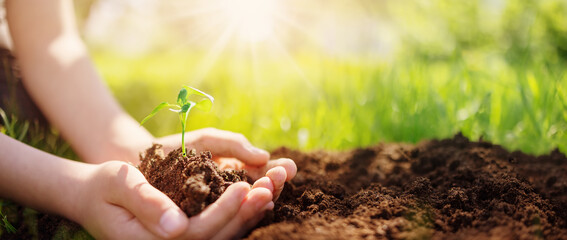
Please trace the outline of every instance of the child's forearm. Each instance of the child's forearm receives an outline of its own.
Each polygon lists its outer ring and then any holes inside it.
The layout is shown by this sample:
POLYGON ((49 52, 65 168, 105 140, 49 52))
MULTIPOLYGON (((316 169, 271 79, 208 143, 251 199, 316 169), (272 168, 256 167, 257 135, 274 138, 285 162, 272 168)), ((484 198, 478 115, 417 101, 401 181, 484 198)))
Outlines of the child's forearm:
POLYGON ((113 97, 98 75, 74 24, 72 0, 8 0, 6 4, 7 16, 14 45, 15 54, 21 67, 25 87, 51 124, 56 127, 84 161, 92 163, 98 163, 110 160, 119 160, 137 163, 137 153, 150 145, 154 138, 123 110, 113 97))
POLYGON ((91 174, 94 169, 92 165, 66 160, 33 148, 15 140, 3 134, 0 134, 0 197, 4 197, 18 202, 33 208, 62 215, 74 220, 79 216, 81 208, 76 204, 81 201, 76 196, 81 196, 80 191, 85 182, 91 174))
MULTIPOLYGON (((0 133, 0 197, 13 200, 21 204, 44 212, 58 214, 80 224, 96 238, 105 239, 151 239, 176 237, 184 233, 188 226, 188 220, 185 214, 164 194, 150 185, 141 173, 134 167, 123 162, 111 161, 101 164, 90 164, 77 162, 60 158, 38 150, 28 146, 0 133)), ((243 201, 239 199, 237 204, 243 201)))

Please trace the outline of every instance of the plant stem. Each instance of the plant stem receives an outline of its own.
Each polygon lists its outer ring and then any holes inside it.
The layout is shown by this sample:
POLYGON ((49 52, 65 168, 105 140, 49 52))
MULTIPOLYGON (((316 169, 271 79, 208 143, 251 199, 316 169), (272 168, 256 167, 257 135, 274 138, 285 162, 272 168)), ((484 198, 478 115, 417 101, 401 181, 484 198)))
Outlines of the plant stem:
MULTIPOLYGON (((180 113, 180 117, 182 128, 182 134, 181 132, 182 138, 182 155, 185 156, 186 156, 186 152, 184 140, 185 130, 185 125, 186 125, 184 120, 186 119, 182 117, 184 113, 180 113)), ((187 114, 186 112, 185 114, 187 114)))

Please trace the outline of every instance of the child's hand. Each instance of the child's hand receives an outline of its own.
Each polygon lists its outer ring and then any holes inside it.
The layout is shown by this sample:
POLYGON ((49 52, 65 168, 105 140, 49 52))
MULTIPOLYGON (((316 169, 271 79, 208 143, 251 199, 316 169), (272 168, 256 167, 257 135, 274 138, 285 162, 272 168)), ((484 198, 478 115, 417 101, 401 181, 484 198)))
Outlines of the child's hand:
MULTIPOLYGON (((186 133, 186 143, 188 148, 194 148, 199 152, 204 150, 208 150, 212 152, 214 160, 218 163, 221 169, 246 169, 250 177, 257 182, 253 186, 269 187, 268 181, 272 183, 271 189, 275 201, 283 189, 284 183, 292 179, 296 175, 297 168, 292 159, 285 159, 270 160, 270 154, 264 150, 254 147, 242 134, 211 128, 205 128, 186 133)), ((177 134, 158 139, 158 143, 162 144, 163 148, 166 153, 179 147, 180 134, 177 134)))
POLYGON ((268 179, 261 180, 251 188, 248 184, 242 182, 231 185, 219 199, 208 207, 199 215, 189 218, 164 194, 149 184, 139 170, 125 162, 111 161, 98 165, 94 165, 82 187, 80 198, 75 200, 82 205, 75 216, 69 216, 82 224, 96 239, 146 239, 171 238, 194 239, 225 239, 241 234, 254 225, 262 218, 265 211, 273 208, 273 183, 268 179))

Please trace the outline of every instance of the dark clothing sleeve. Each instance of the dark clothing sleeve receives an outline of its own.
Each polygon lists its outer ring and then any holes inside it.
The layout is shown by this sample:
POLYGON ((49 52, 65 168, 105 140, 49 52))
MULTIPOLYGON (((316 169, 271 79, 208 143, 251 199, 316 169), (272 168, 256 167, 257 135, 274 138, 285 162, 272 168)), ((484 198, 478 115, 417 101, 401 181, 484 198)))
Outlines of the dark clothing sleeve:
MULTIPOLYGON (((20 121, 38 122, 40 125, 47 126, 47 122, 45 118, 26 91, 23 85, 22 80, 16 60, 9 50, 0 48, 0 107, 6 114, 10 118, 14 117, 20 121)), ((0 123, 4 124, 2 119, 0 117, 0 123)))

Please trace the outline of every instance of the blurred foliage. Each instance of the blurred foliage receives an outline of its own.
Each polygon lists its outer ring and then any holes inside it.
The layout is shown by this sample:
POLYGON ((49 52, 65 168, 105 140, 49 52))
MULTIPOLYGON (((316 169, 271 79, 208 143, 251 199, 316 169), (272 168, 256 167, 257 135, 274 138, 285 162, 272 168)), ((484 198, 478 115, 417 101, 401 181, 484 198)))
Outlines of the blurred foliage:
MULTIPOLYGON (((28 145, 46 152, 70 159, 77 159, 76 155, 69 146, 54 129, 44 126, 38 121, 23 121, 12 115, 8 116, 0 107, 0 133, 5 134, 28 145)), ((0 239, 42 239, 43 237, 38 229, 38 223, 42 218, 46 218, 47 214, 38 212, 34 210, 20 205, 9 200, 0 198, 0 239)), ((53 226, 55 233, 54 239, 93 239, 86 231, 78 227, 73 223, 52 217, 64 223, 53 226)))
MULTIPOLYGON (((197 113, 191 118, 188 127, 194 129, 210 126, 243 133, 255 144, 270 149, 282 145, 307 149, 319 148, 342 149, 374 144, 381 141, 417 142, 424 139, 449 137, 459 131, 474 140, 479 138, 531 153, 545 153, 556 147, 567 152, 567 78, 565 72, 567 41, 567 2, 557 0, 535 1, 530 0, 484 1, 415 0, 411 1, 372 1, 360 0, 367 14, 389 24, 398 38, 392 59, 364 54, 346 57, 328 53, 318 48, 291 51, 288 56, 268 58, 257 61, 237 56, 237 50, 226 49, 201 81, 194 76, 207 51, 185 47, 172 46, 170 51, 162 49, 135 56, 99 48, 93 49, 93 56, 102 74, 121 103, 138 120, 150 112, 152 107, 162 101, 175 101, 167 96, 174 96, 181 85, 194 86, 212 94, 216 99, 212 114, 197 113)), ((159 116, 147 124, 151 132, 159 136, 175 133, 179 130, 176 117, 159 116)))

